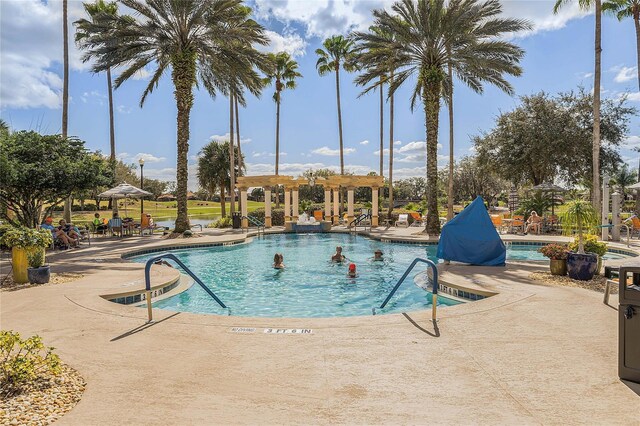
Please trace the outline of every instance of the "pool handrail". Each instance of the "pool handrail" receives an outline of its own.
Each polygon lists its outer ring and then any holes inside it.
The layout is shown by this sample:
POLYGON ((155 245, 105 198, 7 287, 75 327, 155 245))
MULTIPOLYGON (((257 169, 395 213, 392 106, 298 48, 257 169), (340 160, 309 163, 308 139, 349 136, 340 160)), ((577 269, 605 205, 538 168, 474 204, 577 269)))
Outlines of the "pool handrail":
POLYGON ((248 222, 254 226, 256 226, 258 230, 258 235, 260 234, 260 230, 262 227, 262 232, 264 236, 265 226, 265 224, 261 222, 257 219, 253 217, 249 216, 242 216, 242 219, 247 219, 248 222))
POLYGON ((150 323, 152 321, 151 300, 150 294, 151 290, 150 274, 151 266, 157 262, 164 259, 170 259, 174 261, 197 283, 224 309, 229 309, 215 294, 212 290, 207 287, 190 269, 173 254, 167 253, 152 258, 147 261, 145 265, 145 287, 149 320, 150 323))
MULTIPOLYGON (((437 265, 433 261, 426 259, 419 258, 415 258, 394 287, 391 291, 387 297, 378 309, 383 309, 416 265, 421 262, 427 264, 431 269, 433 274, 432 283, 432 293, 433 297, 432 302, 432 317, 435 321, 436 317, 436 311, 438 287, 438 274, 437 265)), ((374 306, 373 311, 374 316, 377 310, 374 306)))
MULTIPOLYGON (((353 225, 353 231, 357 233, 357 227, 360 222, 366 219, 370 219, 372 214, 368 213, 364 213, 359 215, 359 216, 355 218, 348 224, 348 228, 351 228, 353 225)), ((366 227, 365 225, 365 229, 366 231, 366 227)))

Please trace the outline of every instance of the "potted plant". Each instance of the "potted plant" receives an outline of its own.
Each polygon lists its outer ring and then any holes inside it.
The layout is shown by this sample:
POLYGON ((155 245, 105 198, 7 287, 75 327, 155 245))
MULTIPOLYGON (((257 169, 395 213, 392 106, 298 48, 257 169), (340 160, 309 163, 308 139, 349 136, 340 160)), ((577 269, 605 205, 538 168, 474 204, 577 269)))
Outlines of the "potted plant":
POLYGON ((567 274, 567 263, 566 261, 568 253, 568 249, 565 245, 557 244, 552 243, 544 246, 538 249, 538 252, 542 253, 546 257, 550 259, 550 270, 552 275, 556 275, 563 276, 567 274))
MULTIPOLYGON (((596 271, 596 275, 599 275, 601 270, 602 264, 602 257, 606 254, 607 250, 607 243, 600 241, 596 235, 588 234, 590 235, 585 235, 583 243, 585 252, 589 253, 593 253, 598 255, 598 259, 596 271)), ((577 237, 573 242, 569 244, 569 249, 574 251, 578 249, 578 242, 577 237)))
POLYGON ((29 268, 27 268, 28 281, 33 284, 44 284, 49 282, 50 278, 50 266, 45 264, 45 248, 41 247, 35 247, 28 251, 27 254, 29 268))
MULTIPOLYGON (((22 227, 15 227, 6 232, 2 237, 0 243, 12 249, 12 263, 13 279, 15 283, 24 283, 29 282, 28 267, 30 262, 29 257, 36 251, 41 253, 40 257, 44 264, 44 249, 52 244, 53 240, 50 231, 44 229, 38 230, 22 227)), ((34 264, 38 264, 38 260, 34 256, 34 264)))
POLYGON ((576 200, 569 203, 564 214, 561 215, 563 231, 566 235, 571 235, 575 229, 577 232, 577 251, 569 251, 567 258, 567 268, 569 277, 576 280, 587 281, 592 279, 596 271, 598 262, 598 255, 594 253, 589 253, 585 252, 584 241, 584 232, 597 224, 597 213, 590 203, 582 200, 576 200))

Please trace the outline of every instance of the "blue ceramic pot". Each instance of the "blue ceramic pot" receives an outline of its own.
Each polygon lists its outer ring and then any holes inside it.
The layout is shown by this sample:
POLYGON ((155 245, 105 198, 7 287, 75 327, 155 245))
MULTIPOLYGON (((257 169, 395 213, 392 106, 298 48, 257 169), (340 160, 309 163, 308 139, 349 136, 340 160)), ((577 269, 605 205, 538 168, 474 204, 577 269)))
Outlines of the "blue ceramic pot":
POLYGON ((29 282, 33 284, 44 284, 49 282, 50 278, 50 266, 46 265, 38 268, 28 268, 28 274, 29 282))
POLYGON ((567 259, 567 268, 569 277, 576 280, 587 281, 592 279, 597 269, 598 261, 598 257, 596 254, 590 253, 581 254, 573 252, 569 252, 567 259))

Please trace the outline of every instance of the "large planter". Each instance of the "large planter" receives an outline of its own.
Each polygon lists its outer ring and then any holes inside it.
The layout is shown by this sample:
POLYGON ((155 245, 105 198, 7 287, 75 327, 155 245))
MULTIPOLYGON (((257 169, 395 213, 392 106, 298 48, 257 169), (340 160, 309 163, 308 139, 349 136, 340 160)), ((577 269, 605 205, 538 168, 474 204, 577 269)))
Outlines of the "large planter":
POLYGON ((552 275, 554 275, 563 276, 567 274, 567 261, 564 259, 556 260, 558 259, 550 259, 550 271, 552 275))
POLYGON ((33 284, 45 284, 49 282, 50 278, 50 269, 49 265, 45 265, 37 268, 27 268, 28 278, 29 282, 33 284))
POLYGON ((14 284, 15 283, 21 284, 29 282, 27 270, 28 264, 27 251, 24 249, 16 247, 12 247, 12 271, 14 284))
POLYGON ((596 272, 598 261, 598 257, 596 254, 590 253, 581 254, 573 252, 569 252, 567 259, 567 268, 569 277, 576 280, 587 281, 591 280, 596 272))

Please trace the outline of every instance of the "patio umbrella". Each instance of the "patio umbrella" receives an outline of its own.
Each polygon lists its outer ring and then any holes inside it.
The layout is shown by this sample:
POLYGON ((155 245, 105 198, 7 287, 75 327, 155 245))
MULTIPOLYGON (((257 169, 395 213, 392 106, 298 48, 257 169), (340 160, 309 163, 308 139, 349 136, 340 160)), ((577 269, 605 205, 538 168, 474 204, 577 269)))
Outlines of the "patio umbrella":
POLYGON ((551 183, 543 183, 538 185, 530 189, 532 190, 546 192, 551 192, 552 204, 552 215, 555 215, 554 209, 555 205, 555 200, 554 193, 559 192, 563 192, 567 191, 563 188, 551 183))
MULTIPOLYGON (((112 198, 116 199, 123 198, 141 198, 152 195, 151 193, 143 190, 127 183, 123 183, 102 193, 98 195, 101 198, 112 198)), ((125 202, 125 218, 127 214, 127 206, 125 202)))
POLYGON ((639 182, 637 183, 636 183, 632 185, 625 187, 628 189, 640 189, 640 182, 639 182))

